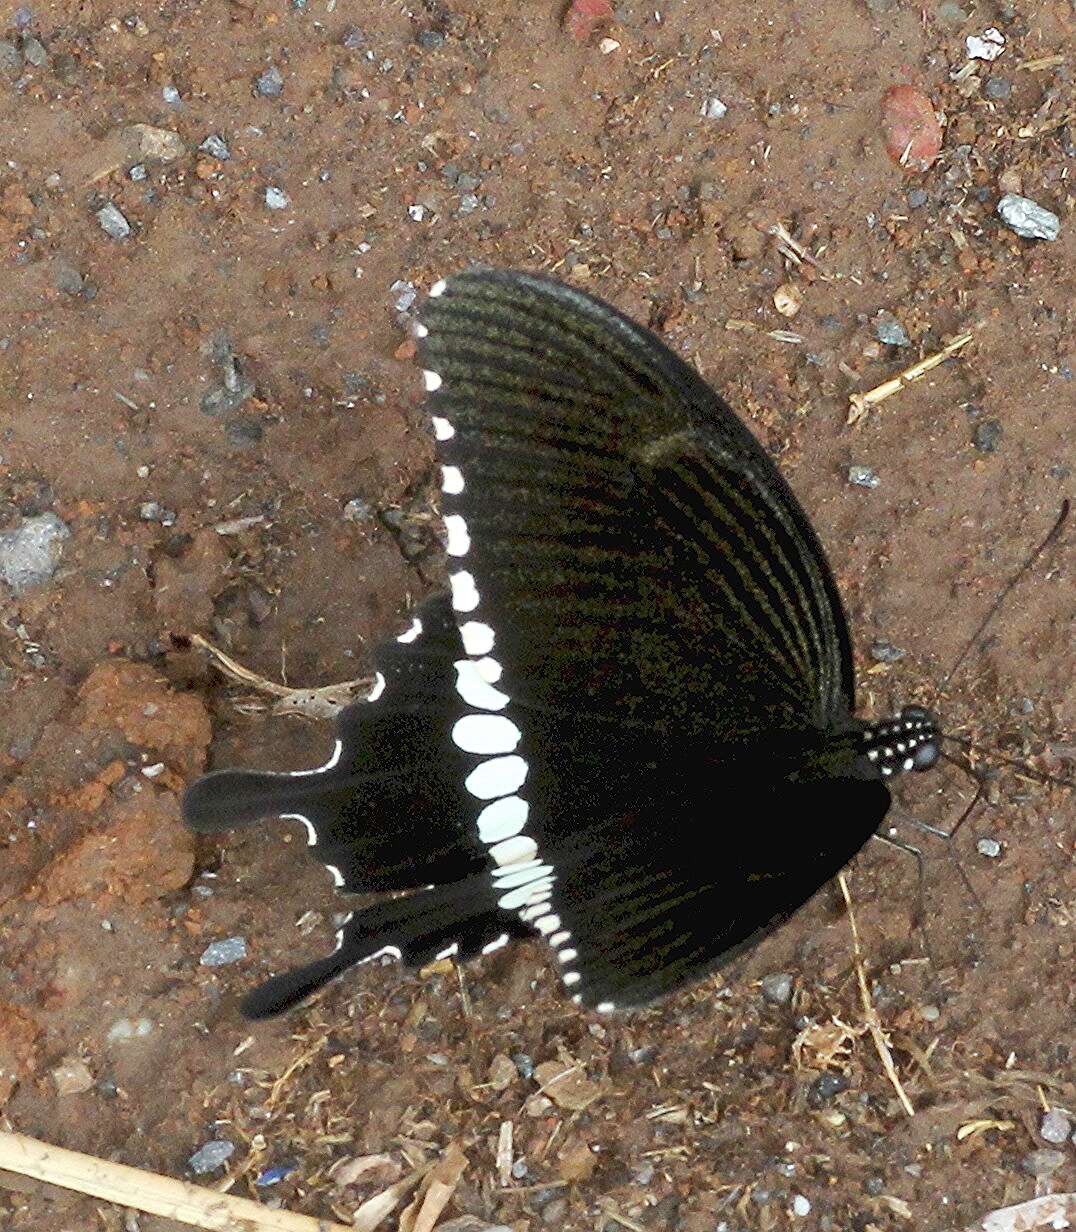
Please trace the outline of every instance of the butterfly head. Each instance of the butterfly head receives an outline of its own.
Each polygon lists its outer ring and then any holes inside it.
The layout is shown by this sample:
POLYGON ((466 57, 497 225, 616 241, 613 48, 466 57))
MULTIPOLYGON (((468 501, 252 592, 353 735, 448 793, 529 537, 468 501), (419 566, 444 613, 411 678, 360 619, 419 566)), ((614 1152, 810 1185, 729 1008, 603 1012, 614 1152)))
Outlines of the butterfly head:
POLYGON ((864 755, 884 778, 906 771, 923 771, 932 768, 940 757, 941 730, 935 716, 925 707, 913 705, 904 707, 894 718, 867 726, 862 733, 864 755))

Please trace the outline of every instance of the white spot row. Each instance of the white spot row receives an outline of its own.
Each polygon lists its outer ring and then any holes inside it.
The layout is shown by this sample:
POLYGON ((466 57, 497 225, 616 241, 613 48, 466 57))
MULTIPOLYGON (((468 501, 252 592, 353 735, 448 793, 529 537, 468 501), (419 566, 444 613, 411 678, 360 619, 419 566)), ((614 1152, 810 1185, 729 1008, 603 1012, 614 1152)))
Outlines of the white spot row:
MULTIPOLYGON (((495 713, 509 706, 510 696, 493 686, 502 676, 502 666, 492 655, 497 641, 492 625, 476 617, 458 621, 467 660, 456 661, 458 695, 473 711, 454 724, 452 738, 459 749, 485 758, 465 777, 465 788, 476 800, 486 802, 477 816, 478 835, 495 864, 492 875, 500 909, 514 912, 549 941, 559 963, 564 984, 571 987, 581 982, 581 974, 570 967, 579 951, 570 945, 571 933, 550 906, 556 875, 554 867, 542 860, 537 843, 525 833, 530 804, 518 794, 528 775, 527 761, 515 751, 524 734, 509 717, 495 713)), ((458 617, 467 617, 481 607, 481 596, 473 574, 461 566, 450 571, 452 606, 458 617)), ((461 563, 473 546, 465 516, 449 511, 444 518, 447 535, 447 553, 454 563, 461 563)), ((441 490, 446 497, 461 496, 467 485, 460 467, 446 463, 442 468, 441 490)), ((457 432, 448 418, 435 415, 432 422, 438 442, 451 441, 457 432)), ((427 370, 422 374, 427 391, 436 392, 443 384, 440 374, 427 370)), ((483 953, 490 953, 508 941, 507 934, 483 948, 483 953)), ((446 284, 441 280, 430 289, 431 298, 443 294, 446 284)), ((597 1007, 600 1012, 610 1012, 614 1004, 606 1002, 597 1007)))

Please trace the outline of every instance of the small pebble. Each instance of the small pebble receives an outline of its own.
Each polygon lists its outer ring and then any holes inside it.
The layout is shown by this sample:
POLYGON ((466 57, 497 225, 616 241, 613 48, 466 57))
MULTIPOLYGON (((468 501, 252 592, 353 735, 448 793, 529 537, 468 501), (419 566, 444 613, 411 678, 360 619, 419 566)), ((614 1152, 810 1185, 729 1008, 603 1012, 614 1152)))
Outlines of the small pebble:
POLYGON ((100 225, 105 232, 114 239, 121 240, 130 236, 131 232, 130 224, 122 212, 110 202, 96 211, 96 216, 100 225))
POLYGON ((795 1215, 802 1218, 807 1216, 811 1210, 811 1203, 805 1196, 797 1194, 793 1199, 792 1208, 795 1215))
POLYGON ((986 79, 983 88, 983 94, 991 100, 1002 101, 1010 99, 1012 91, 1012 85, 1007 79, 993 76, 986 79))
POLYGON ((1022 1161, 1022 1166, 1026 1172, 1037 1178, 1045 1178, 1050 1176, 1062 1166, 1065 1161, 1065 1156, 1062 1152, 1052 1149, 1039 1149, 1026 1154, 1022 1161))
POLYGON ((165 103, 173 106, 178 105, 181 101, 180 91, 173 85, 165 85, 162 90, 162 97, 165 103))
POLYGON ((19 73, 23 63, 21 53, 14 43, 7 40, 0 40, 0 70, 15 75, 19 73))
POLYGON ((775 1005, 785 1005, 790 1001, 793 987, 793 976, 789 973, 781 972, 765 976, 760 982, 761 990, 765 999, 775 1005))
POLYGON ((188 1159, 188 1166, 195 1175, 203 1175, 214 1171, 223 1166, 235 1151, 235 1144, 227 1140, 215 1140, 206 1143, 188 1159))
POLYGON ((255 79, 255 92, 261 96, 274 98, 280 96, 284 87, 284 78, 279 68, 272 63, 255 79))
POLYGON ((274 186, 270 186, 265 189, 265 204, 269 209, 280 210, 287 208, 289 204, 289 199, 283 190, 274 186))
POLYGON ((534 1073, 534 1064, 532 1058, 525 1054, 512 1054, 511 1059, 515 1066, 520 1076, 525 1079, 530 1079, 534 1073))
POLYGON ((996 27, 990 27, 984 31, 981 36, 973 35, 966 36, 965 42, 968 58, 991 62, 1001 55, 1005 47, 1005 38, 996 27))
POLYGON ((83 290, 83 279, 79 271, 63 262, 54 269, 53 282, 56 289, 71 295, 78 295, 83 290))
POLYGON ((396 280, 389 287, 394 296, 394 305, 398 313, 406 313, 415 303, 418 293, 416 288, 410 281, 396 280))
POLYGON ((221 161, 227 160, 231 157, 229 148, 223 139, 218 134, 209 134, 199 147, 200 150, 221 161))
POLYGON ((997 858, 1001 853, 1001 845, 996 839, 985 837, 978 840, 976 846, 978 852, 982 855, 989 858, 997 858))
POLYGON ((122 1018, 115 1021, 108 1030, 106 1037, 107 1043, 117 1043, 145 1037, 153 1032, 153 1022, 145 1017, 136 1019, 122 1018))
POLYGON ((1024 238, 1054 241, 1058 239, 1060 232, 1060 221, 1057 215, 1025 197, 1010 193, 1001 198, 997 207, 997 213, 1004 223, 1017 234, 1024 238))
POLYGON ((919 1007, 919 1012, 920 1016, 924 1021, 931 1022, 936 1022, 940 1017, 940 1011, 937 1006, 930 1004, 919 1007))
POLYGON ((360 497, 354 497, 344 505, 343 514, 345 520, 357 523, 365 522, 373 520, 375 516, 373 508, 367 501, 360 497))
POLYGON ((18 30, 23 31, 29 28, 33 21, 32 11, 28 6, 20 5, 14 11, 14 17, 15 25, 18 30))
POLYGON ((60 563, 64 542, 70 535, 69 527, 55 514, 50 512, 25 519, 13 530, 0 532, 0 579, 17 595, 50 579, 60 563))
POLYGON ((480 203, 478 196, 473 193, 466 193, 460 198, 459 211, 462 215, 472 212, 478 208, 480 203))
POLYGON ((992 453, 996 451, 1000 443, 1003 433, 1003 426, 996 417, 979 422, 973 430, 972 437, 974 447, 981 452, 992 453))
POLYGON ((296 1166, 293 1162, 267 1168, 260 1173, 255 1180, 255 1186, 260 1187, 267 1187, 277 1184, 294 1170, 296 1166))
POLYGON ((135 164, 130 169, 128 173, 130 179, 135 182, 140 182, 146 180, 148 175, 147 168, 142 164, 135 164))
POLYGON ((883 310, 877 314, 873 321, 875 336, 879 341, 885 344, 900 347, 907 347, 911 345, 910 338, 902 325, 892 313, 883 310))
POLYGON ((140 504, 140 519, 147 522, 158 522, 166 526, 173 526, 178 517, 175 511, 169 510, 156 501, 147 501, 140 504))
POLYGON ((719 98, 715 96, 707 99, 703 102, 700 114, 704 118, 712 120, 720 120, 726 116, 728 109, 727 105, 719 98))
POLYGON ((880 479, 870 466, 855 464, 848 467, 847 476, 848 483, 854 486, 859 486, 870 489, 878 488, 880 479))
POLYGON ((349 26, 344 32, 341 38, 341 44, 346 48, 350 50, 357 50, 365 46, 366 40, 365 36, 361 30, 355 26, 349 26))
POLYGON ((234 937, 211 943, 203 952, 199 960, 200 965, 208 967, 217 967, 230 964, 243 959, 247 956, 247 949, 245 939, 241 937, 234 937))
POLYGON ((47 62, 48 57, 44 45, 35 36, 23 37, 22 44, 22 52, 26 61, 34 67, 43 67, 47 62))
POLYGON ((529 1170, 526 1159, 520 1158, 513 1162, 511 1169, 511 1173, 514 1179, 520 1180, 527 1177, 529 1170))
POLYGON ((441 48, 446 41, 445 36, 442 32, 434 29, 426 29, 419 31, 416 37, 417 44, 426 50, 435 50, 441 48))
POLYGON ((905 656, 906 652, 885 639, 877 638, 872 643, 870 650, 871 657, 877 662, 890 663, 899 661, 905 656))
POLYGON ((824 1072, 813 1081, 808 1088, 807 1099, 810 1106, 817 1109, 830 1101, 837 1095, 848 1089, 849 1081, 843 1074, 824 1072))
POLYGON ((869 1196, 876 1197, 885 1191, 885 1180, 880 1176, 871 1176, 865 1181, 864 1186, 865 1191, 869 1196))
POLYGON ((968 13, 954 0, 944 0, 937 7, 936 11, 938 19, 943 24, 952 26, 963 25, 969 18, 968 13))
POLYGON ((645 1161, 632 1169, 632 1174, 633 1178, 637 1184, 644 1187, 649 1185, 653 1181, 655 1174, 655 1166, 649 1161, 645 1161))
POLYGON ((908 191, 906 196, 907 202, 910 208, 919 208, 926 204, 929 199, 929 193, 924 188, 913 188, 908 191))
POLYGON ((1068 1117, 1062 1110, 1054 1108, 1043 1116, 1040 1126, 1040 1136, 1049 1143, 1059 1145, 1065 1143, 1071 1131, 1071 1125, 1068 1117))

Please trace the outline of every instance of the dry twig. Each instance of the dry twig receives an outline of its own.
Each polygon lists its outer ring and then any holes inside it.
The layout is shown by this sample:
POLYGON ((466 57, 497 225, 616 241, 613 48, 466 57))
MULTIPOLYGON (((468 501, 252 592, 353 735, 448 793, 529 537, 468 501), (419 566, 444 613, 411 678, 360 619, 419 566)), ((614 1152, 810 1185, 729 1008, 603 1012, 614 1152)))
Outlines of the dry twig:
POLYGON ((871 407, 895 394, 939 366, 971 341, 973 334, 969 331, 955 337, 938 352, 925 357, 896 375, 863 394, 853 394, 849 395, 850 407, 847 422, 851 426, 863 421, 871 407))
POLYGON ((23 1135, 0 1131, 0 1168, 130 1208, 216 1232, 332 1232, 354 1232, 343 1225, 300 1214, 267 1208, 246 1198, 236 1197, 179 1180, 54 1146, 23 1135))
POLYGON ((866 979, 858 931, 846 876, 842 871, 838 878, 847 909, 852 939, 856 974, 865 1019, 883 1067, 907 1115, 914 1116, 914 1109, 900 1081, 879 1017, 871 999, 866 979))

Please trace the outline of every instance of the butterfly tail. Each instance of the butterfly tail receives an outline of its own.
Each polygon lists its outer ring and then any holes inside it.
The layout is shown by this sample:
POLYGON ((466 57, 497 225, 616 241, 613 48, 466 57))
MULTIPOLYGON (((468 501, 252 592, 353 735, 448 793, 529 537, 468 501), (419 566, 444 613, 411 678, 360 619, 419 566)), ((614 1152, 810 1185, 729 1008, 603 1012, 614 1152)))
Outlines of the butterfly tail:
POLYGON ((469 959, 504 945, 511 936, 523 935, 523 929, 513 917, 499 910, 489 877, 483 875, 444 885, 434 886, 370 906, 353 914, 339 931, 337 950, 326 957, 275 976, 251 992, 241 1005, 245 1016, 252 1019, 268 1018, 290 1009, 351 968, 384 957, 394 958, 409 968, 419 968, 441 958, 469 959))
POLYGON ((316 797, 323 788, 323 783, 311 776, 227 769, 204 775, 188 787, 182 801, 183 816, 188 827, 200 834, 219 834, 225 831, 245 827, 268 816, 303 814, 309 800, 316 797))

